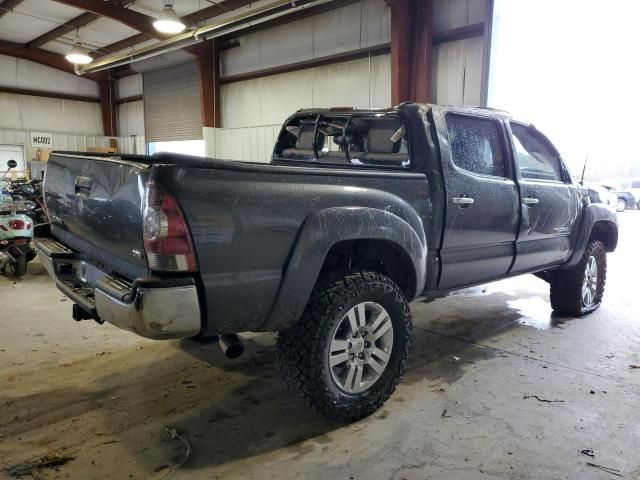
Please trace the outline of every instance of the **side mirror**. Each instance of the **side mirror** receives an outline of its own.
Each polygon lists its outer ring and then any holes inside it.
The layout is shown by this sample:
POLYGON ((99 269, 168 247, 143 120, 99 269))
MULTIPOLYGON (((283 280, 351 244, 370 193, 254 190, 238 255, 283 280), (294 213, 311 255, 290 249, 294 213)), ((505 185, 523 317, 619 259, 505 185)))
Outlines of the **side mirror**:
POLYGON ((7 161, 7 165, 9 169, 16 168, 17 166, 18 165, 16 160, 11 159, 7 161))

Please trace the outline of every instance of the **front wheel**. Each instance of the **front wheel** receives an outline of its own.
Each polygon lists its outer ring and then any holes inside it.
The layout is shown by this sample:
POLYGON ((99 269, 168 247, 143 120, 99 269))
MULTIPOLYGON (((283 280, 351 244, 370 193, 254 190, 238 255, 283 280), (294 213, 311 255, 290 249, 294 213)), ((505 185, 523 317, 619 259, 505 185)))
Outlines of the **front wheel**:
POLYGON ((597 240, 591 240, 587 245, 580 262, 570 269, 553 271, 550 283, 550 299, 553 310, 560 315, 579 317, 592 312, 600 306, 604 292, 607 266, 605 248, 602 242, 597 240))
POLYGON ((616 211, 618 212, 622 212, 627 208, 627 204, 625 200, 623 199, 618 199, 616 207, 616 211))
POLYGON ((412 326, 408 303, 403 293, 395 283, 381 274, 372 272, 357 272, 331 282, 319 281, 300 320, 291 328, 279 334, 277 349, 283 377, 289 387, 299 392, 306 401, 321 414, 338 421, 352 422, 370 415, 380 407, 394 391, 404 371, 410 347, 412 326))

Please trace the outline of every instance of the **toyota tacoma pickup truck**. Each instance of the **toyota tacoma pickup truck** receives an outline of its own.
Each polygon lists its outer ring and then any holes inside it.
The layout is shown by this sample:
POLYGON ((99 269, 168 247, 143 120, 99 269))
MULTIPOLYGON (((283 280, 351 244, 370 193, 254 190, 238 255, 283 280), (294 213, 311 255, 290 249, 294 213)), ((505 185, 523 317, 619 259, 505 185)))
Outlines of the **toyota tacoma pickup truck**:
POLYGON ((73 318, 104 321, 151 339, 219 337, 232 356, 239 353, 236 333, 278 331, 277 352, 285 381, 322 414, 341 421, 353 421, 371 414, 390 397, 404 371, 411 341, 412 325, 409 302, 420 297, 438 297, 457 289, 531 272, 549 282, 551 308, 560 315, 581 316, 596 310, 602 301, 606 275, 606 254, 616 248, 618 231, 615 211, 602 204, 594 204, 579 190, 554 145, 536 128, 493 109, 405 103, 392 109, 310 109, 298 111, 284 122, 269 164, 247 163, 163 153, 147 156, 55 152, 51 155, 44 182, 44 194, 51 224, 37 242, 38 255, 60 290, 74 302, 73 318))

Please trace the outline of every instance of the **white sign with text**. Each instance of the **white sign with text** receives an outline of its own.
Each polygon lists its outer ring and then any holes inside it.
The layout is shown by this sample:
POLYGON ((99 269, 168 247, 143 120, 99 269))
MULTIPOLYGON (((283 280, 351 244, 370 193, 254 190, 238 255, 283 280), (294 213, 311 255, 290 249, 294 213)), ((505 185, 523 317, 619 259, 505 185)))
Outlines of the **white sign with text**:
POLYGON ((31 143, 32 147, 37 148, 53 148, 53 134, 49 133, 37 132, 31 132, 31 143))

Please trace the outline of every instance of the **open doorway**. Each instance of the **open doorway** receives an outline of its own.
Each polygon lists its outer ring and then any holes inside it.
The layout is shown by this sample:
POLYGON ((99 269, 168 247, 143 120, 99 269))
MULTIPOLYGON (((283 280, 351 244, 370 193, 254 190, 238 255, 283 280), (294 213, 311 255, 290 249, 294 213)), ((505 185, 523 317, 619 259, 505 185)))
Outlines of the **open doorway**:
POLYGON ((26 165, 23 145, 12 145, 0 144, 0 178, 7 170, 7 162, 12 159, 17 162, 17 166, 14 168, 9 170, 4 179, 19 178, 24 178, 26 175, 26 165))

